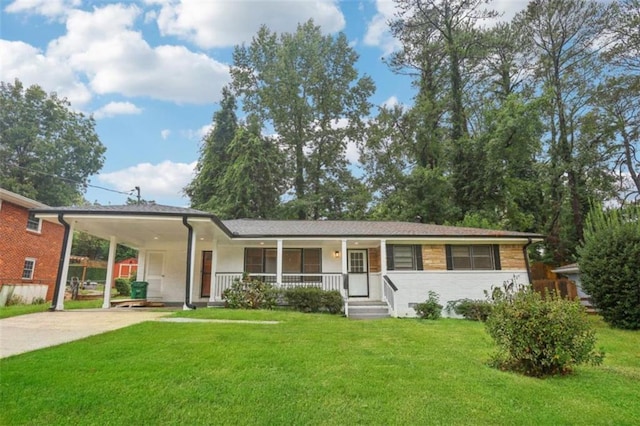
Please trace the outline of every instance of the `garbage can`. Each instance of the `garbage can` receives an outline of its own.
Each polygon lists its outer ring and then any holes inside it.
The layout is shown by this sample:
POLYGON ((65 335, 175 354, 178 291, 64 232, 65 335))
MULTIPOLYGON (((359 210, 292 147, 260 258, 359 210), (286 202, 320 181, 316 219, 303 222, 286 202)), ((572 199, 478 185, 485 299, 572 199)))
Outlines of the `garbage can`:
POLYGON ((148 282, 139 281, 135 281, 131 283, 131 298, 134 299, 146 299, 147 297, 147 292, 148 282))

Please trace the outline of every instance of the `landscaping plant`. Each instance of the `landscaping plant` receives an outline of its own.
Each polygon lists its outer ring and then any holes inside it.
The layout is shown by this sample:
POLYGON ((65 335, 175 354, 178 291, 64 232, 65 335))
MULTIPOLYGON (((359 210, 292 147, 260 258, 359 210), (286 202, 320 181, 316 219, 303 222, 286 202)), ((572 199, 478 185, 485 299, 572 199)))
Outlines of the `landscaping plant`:
POLYGON ((505 370, 514 371, 528 376, 541 377, 570 373, 576 365, 584 363, 597 365, 602 362, 604 354, 594 349, 596 341, 595 333, 580 302, 564 299, 553 293, 548 293, 544 297, 530 287, 523 287, 495 302, 492 311, 485 324, 488 332, 498 346, 498 350, 491 362, 493 366, 505 370))
POLYGON ((235 278, 230 288, 223 292, 222 297, 225 302, 226 307, 234 309, 272 309, 276 306, 278 297, 278 291, 272 285, 250 277, 248 274, 243 274, 242 278, 235 278))
POLYGON ((437 293, 430 290, 428 293, 428 299, 424 302, 416 305, 414 308, 417 314, 421 319, 425 319, 436 320, 441 317, 441 313, 443 306, 439 302, 439 297, 437 293))
POLYGON ((342 312, 343 300, 339 291, 327 291, 317 287, 295 287, 285 290, 284 297, 288 304, 294 309, 303 312, 318 312, 325 311, 334 314, 342 312))
POLYGON ((446 310, 449 315, 452 312, 469 320, 485 322, 492 311, 493 306, 491 302, 487 300, 458 299, 460 300, 449 301, 447 304, 446 310))
POLYGON ((115 286, 117 291, 119 295, 124 296, 129 296, 131 293, 131 289, 130 280, 126 278, 116 278, 115 281, 115 286))
POLYGON ((623 209, 614 209, 607 211, 597 207, 593 207, 587 219, 582 246, 578 249, 580 274, 583 289, 589 295, 605 321, 614 327, 635 330, 640 329, 640 206, 634 206, 623 209))

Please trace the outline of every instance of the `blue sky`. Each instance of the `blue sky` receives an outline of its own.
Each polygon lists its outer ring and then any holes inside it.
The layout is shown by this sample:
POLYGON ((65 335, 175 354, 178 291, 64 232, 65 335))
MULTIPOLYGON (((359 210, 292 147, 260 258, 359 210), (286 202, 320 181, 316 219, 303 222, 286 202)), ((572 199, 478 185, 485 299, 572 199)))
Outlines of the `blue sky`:
MULTIPOLYGON (((388 0, 360 0, 344 1, 322 0, 143 0, 137 1, 15 0, 0 2, 0 81, 11 82, 17 77, 26 85, 37 84, 68 99, 76 110, 95 115, 97 135, 107 148, 104 166, 99 174, 91 177, 91 184, 116 191, 128 191, 139 185, 143 198, 164 204, 186 206, 189 201, 180 191, 192 178, 202 138, 211 123, 212 114, 217 110, 221 89, 229 80, 228 70, 234 45, 248 43, 262 23, 277 32, 293 32, 297 24, 311 18, 328 34, 343 31, 360 57, 357 66, 361 74, 369 74, 374 80, 378 89, 370 101, 376 105, 395 103, 410 104, 413 92, 408 78, 392 74, 380 59, 398 47, 388 32, 387 21, 394 16, 394 3, 388 0)), ((123 204, 128 196, 103 189, 89 188, 85 196, 89 201, 104 204, 123 204)), ((489 5, 507 18, 526 6, 525 0, 495 0, 489 5)), ((350 147, 347 154, 352 161, 358 161, 354 147, 350 147)))

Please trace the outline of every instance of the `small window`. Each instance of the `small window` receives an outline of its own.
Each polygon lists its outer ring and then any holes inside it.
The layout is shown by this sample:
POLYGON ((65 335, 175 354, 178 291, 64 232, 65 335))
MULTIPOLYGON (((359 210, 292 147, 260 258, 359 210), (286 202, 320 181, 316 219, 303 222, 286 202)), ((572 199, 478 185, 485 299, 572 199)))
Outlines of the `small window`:
POLYGON ((500 270, 499 250, 499 246, 495 245, 446 245, 447 257, 447 269, 452 270, 500 270))
POLYGON ((22 278, 22 279, 26 280, 30 280, 33 279, 35 267, 36 260, 32 258, 26 258, 25 261, 23 269, 22 278))
POLYGON ((34 213, 29 213, 29 215, 27 223, 27 230, 33 231, 36 232, 40 232, 41 228, 41 220, 38 218, 36 218, 34 213))
POLYGON ((387 245, 387 270, 423 270, 422 255, 422 245, 387 245))

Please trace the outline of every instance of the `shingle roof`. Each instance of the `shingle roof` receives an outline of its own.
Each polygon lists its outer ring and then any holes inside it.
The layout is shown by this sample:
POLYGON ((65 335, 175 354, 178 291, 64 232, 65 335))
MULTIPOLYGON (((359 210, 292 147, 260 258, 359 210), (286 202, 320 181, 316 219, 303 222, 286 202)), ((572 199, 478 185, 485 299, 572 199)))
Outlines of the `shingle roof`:
POLYGON ((501 237, 514 238, 542 238, 539 234, 447 226, 409 222, 359 221, 330 221, 276 220, 239 219, 222 221, 227 228, 236 236, 249 237, 275 237, 282 236, 319 237, 324 236, 369 237, 373 236, 380 237, 489 237, 497 238, 501 237))
POLYGON ((114 214, 125 214, 164 215, 181 215, 204 216, 213 216, 209 213, 189 208, 185 208, 158 204, 132 204, 130 205, 92 205, 82 206, 62 207, 42 208, 33 210, 39 213, 58 213, 56 212, 83 214, 95 214, 99 213, 114 214))

